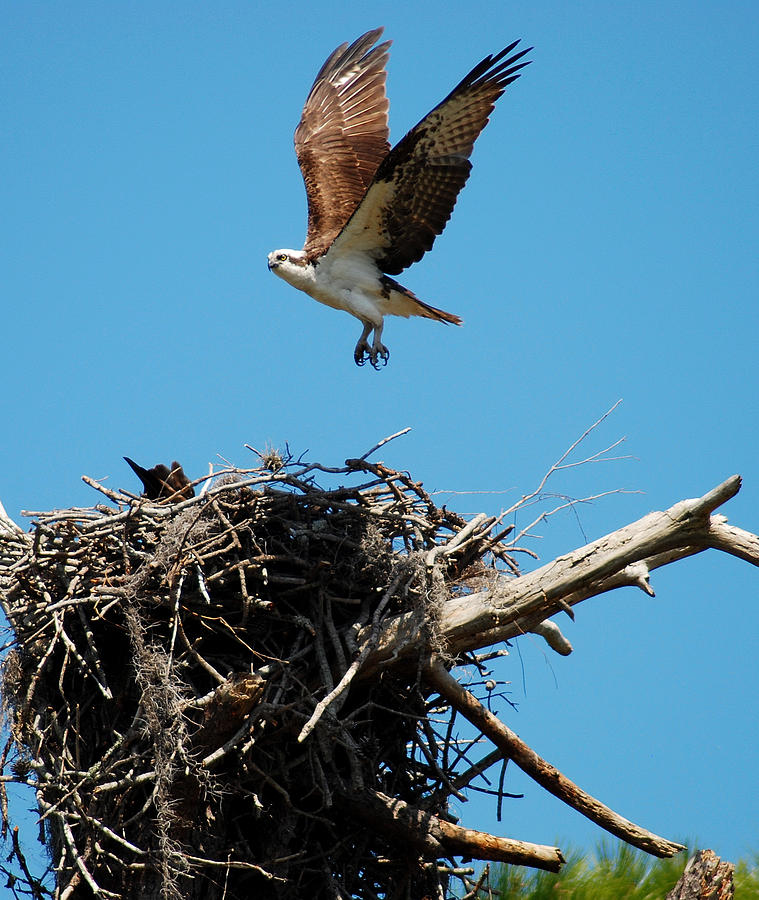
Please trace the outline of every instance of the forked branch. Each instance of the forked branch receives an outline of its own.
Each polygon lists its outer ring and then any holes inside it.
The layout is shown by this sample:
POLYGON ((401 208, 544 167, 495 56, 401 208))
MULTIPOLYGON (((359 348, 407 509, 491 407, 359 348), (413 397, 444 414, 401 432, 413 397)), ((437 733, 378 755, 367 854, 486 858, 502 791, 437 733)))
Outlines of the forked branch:
MULTIPOLYGON (((528 573, 515 578, 500 574, 489 589, 453 598, 443 605, 438 622, 438 635, 452 656, 494 644, 531 631, 546 619, 589 598, 622 586, 637 586, 652 594, 647 573, 659 567, 710 548, 719 549, 759 566, 759 536, 727 525, 724 516, 712 515, 713 511, 737 493, 742 482, 736 474, 700 498, 684 500, 663 511, 653 512, 634 522, 528 573)), ((414 628, 413 617, 407 614, 386 621, 376 649, 368 657, 360 675, 365 678, 388 664, 396 666, 409 659, 416 659, 429 637, 414 628)))

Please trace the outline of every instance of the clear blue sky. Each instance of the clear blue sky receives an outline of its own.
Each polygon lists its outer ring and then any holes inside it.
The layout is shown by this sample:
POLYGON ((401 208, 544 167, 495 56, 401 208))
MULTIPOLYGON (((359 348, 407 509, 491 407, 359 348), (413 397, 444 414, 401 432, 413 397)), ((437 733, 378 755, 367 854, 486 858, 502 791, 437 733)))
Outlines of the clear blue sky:
MULTIPOLYGON (((631 490, 550 520, 535 547, 544 561, 678 499, 702 494, 735 471, 746 478, 742 493, 723 510, 735 524, 759 532, 759 462, 757 451, 759 14, 755 2, 630 2, 304 3, 29 3, 0 2, 0 270, 3 389, 0 395, 0 497, 9 513, 98 502, 79 476, 107 477, 109 487, 138 488, 123 454, 147 464, 178 458, 194 477, 219 455, 244 466, 252 460, 243 443, 284 445, 334 465, 407 425, 414 431, 379 454, 391 465, 410 469, 431 490, 506 491, 438 497, 466 514, 497 511, 534 487, 553 460, 619 397, 625 401, 590 441, 593 451, 626 434, 628 460, 569 471, 555 478, 551 489, 577 498, 617 487, 631 490), (352 364, 359 323, 310 300, 266 272, 268 250, 302 245, 306 202, 292 147, 292 132, 315 71, 334 46, 382 23, 393 42, 388 82, 393 140, 397 140, 480 59, 518 37, 535 46, 532 65, 502 99, 474 152, 474 171, 443 238, 402 280, 422 298, 466 319, 462 329, 422 321, 389 320, 383 336, 393 356, 381 373, 352 364)), ((758 571, 713 552, 654 573, 655 600, 629 589, 589 601, 561 623, 576 652, 558 659, 537 639, 523 639, 500 670, 521 710, 501 709, 510 726, 571 778, 626 816, 667 837, 691 836, 731 859, 759 846, 758 571)), ((505 805, 503 822, 477 797, 460 809, 465 824, 528 840, 591 846, 602 832, 514 773, 506 787, 528 795, 505 805)))

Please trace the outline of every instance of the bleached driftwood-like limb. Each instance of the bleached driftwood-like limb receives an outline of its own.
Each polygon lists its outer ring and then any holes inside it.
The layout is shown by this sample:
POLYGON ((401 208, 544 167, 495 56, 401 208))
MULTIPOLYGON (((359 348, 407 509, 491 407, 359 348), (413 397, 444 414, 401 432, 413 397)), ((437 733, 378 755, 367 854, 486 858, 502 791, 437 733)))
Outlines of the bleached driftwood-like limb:
POLYGON ((504 757, 510 759, 535 781, 552 794, 606 830, 636 847, 659 857, 670 857, 684 848, 679 844, 669 841, 650 832, 622 817, 577 786, 553 766, 542 758, 486 708, 447 671, 439 658, 435 658, 425 669, 425 680, 439 692, 441 696, 473 724, 501 750, 504 757))
POLYGON ((1 501, 0 504, 0 533, 15 534, 23 534, 23 530, 8 515, 1 501))
POLYGON ((561 655, 570 655, 573 649, 571 644, 561 631, 558 625, 554 622, 547 620, 538 624, 532 629, 532 633, 536 634, 542 637, 555 652, 561 655))
POLYGON ((729 526, 723 516, 712 516, 709 530, 710 546, 716 549, 722 550, 755 565, 759 564, 759 536, 734 526, 729 526))
MULTIPOLYGON (((517 577, 499 576, 490 589, 452 599, 441 606, 438 633, 450 653, 454 655, 488 646, 531 631, 547 618, 586 599, 622 586, 635 585, 651 592, 647 574, 654 569, 711 548, 730 553, 759 567, 759 536, 727 525, 723 516, 712 516, 713 511, 736 494, 742 481, 736 474, 700 498, 684 500, 663 511, 649 513, 641 519, 554 560, 532 572, 517 577)), ((385 665, 416 657, 428 636, 419 633, 412 614, 404 614, 387 621, 376 648, 367 659, 359 677, 366 677, 385 665)))
POLYGON ((493 860, 558 872, 565 861, 559 848, 500 837, 459 826, 435 815, 378 792, 365 791, 356 796, 336 798, 336 802, 353 818, 381 832, 396 843, 403 843, 428 858, 442 858, 461 855, 484 860, 493 860))

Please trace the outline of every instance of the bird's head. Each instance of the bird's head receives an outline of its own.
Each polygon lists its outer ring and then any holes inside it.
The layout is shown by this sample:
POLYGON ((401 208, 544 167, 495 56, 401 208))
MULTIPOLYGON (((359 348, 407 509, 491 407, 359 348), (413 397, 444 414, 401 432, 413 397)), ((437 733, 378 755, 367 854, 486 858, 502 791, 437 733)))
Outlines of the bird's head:
POLYGON ((297 288, 304 290, 313 274, 309 265, 306 253, 301 250, 279 249, 268 254, 268 267, 270 271, 297 288))
POLYGON ((285 277, 285 273, 296 267, 300 268, 307 264, 306 254, 301 250, 280 249, 272 251, 268 255, 268 269, 281 277, 285 277))

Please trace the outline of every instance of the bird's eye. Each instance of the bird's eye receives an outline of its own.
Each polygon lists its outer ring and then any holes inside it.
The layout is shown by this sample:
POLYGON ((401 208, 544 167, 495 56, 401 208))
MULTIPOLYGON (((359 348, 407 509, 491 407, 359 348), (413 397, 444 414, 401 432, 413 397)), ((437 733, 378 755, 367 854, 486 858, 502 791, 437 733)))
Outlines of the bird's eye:
POLYGON ((283 262, 287 260, 287 255, 285 254, 280 254, 276 257, 278 261, 283 262))

